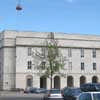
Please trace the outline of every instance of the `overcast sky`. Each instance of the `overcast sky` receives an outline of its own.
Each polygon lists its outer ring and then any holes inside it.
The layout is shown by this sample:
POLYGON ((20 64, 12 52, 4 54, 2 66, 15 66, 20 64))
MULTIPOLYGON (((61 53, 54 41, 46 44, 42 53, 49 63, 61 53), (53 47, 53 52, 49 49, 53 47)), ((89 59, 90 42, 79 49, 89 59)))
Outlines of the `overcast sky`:
POLYGON ((0 0, 0 30, 6 30, 4 29, 13 30, 31 31, 48 32, 60 32, 69 33, 88 34, 99 34, 100 32, 100 0, 21 0, 21 5, 23 8, 23 10, 19 12, 15 11, 17 10, 15 9, 18 2, 18 0, 0 0))

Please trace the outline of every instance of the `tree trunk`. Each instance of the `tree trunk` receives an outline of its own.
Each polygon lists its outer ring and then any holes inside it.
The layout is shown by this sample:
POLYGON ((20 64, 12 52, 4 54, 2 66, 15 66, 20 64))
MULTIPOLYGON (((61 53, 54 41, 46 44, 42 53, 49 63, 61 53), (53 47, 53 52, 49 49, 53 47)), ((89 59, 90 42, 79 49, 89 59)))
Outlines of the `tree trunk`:
POLYGON ((51 83, 51 88, 50 86, 51 90, 53 88, 52 85, 52 74, 50 79, 51 83))

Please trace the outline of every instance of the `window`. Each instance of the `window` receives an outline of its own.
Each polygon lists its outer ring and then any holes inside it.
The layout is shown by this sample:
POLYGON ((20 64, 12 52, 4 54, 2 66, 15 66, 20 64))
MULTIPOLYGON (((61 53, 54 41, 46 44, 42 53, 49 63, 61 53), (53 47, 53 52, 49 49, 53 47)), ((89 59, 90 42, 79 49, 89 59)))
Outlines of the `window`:
POLYGON ((93 70, 96 70, 96 63, 93 63, 93 70))
POLYGON ((68 48, 68 57, 72 57, 72 49, 70 48, 68 48))
POLYGON ((28 69, 32 69, 32 62, 30 61, 28 61, 28 69))
POLYGON ((100 93, 94 93, 93 96, 93 100, 100 100, 100 93))
POLYGON ((32 47, 28 48, 28 56, 31 56, 32 54, 32 48, 30 48, 32 47))
POLYGON ((32 79, 28 78, 30 79, 27 79, 27 87, 32 87, 32 79))
POLYGON ((41 65, 42 69, 45 69, 45 66, 46 62, 42 62, 41 65))
POLYGON ((82 94, 80 95, 79 100, 92 100, 91 94, 87 93, 82 94))
POLYGON ((72 70, 72 62, 69 62, 68 65, 69 69, 72 70))
POLYGON ((82 62, 81 65, 81 70, 84 70, 84 62, 82 62))
POLYGON ((96 58, 96 49, 94 49, 96 48, 92 49, 92 54, 93 58, 96 58))
POLYGON ((84 49, 82 47, 80 50, 81 53, 81 57, 84 57, 84 49))

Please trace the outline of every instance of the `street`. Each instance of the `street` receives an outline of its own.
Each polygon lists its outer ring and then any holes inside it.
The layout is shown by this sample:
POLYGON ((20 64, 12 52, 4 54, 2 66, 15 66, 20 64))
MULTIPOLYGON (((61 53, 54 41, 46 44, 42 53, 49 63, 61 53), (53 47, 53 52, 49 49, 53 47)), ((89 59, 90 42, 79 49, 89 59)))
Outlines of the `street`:
MULTIPOLYGON (((23 95, 6 95, 0 96, 0 100, 43 100, 43 95, 39 94, 25 94, 23 95)), ((54 100, 63 100, 61 99, 51 99, 54 100)))
POLYGON ((7 95, 9 96, 6 95, 0 96, 0 100, 43 100, 43 95, 37 94, 39 95, 35 94, 37 95, 33 94, 25 94, 23 95, 7 95))

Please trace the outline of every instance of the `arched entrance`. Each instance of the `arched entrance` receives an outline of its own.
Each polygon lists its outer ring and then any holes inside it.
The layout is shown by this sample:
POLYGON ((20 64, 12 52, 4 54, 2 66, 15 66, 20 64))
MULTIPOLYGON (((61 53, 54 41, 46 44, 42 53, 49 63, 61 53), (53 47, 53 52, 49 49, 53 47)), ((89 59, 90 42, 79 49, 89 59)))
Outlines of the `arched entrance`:
POLYGON ((43 77, 40 77, 40 88, 47 88, 47 80, 45 76, 41 76, 43 77))
POLYGON ((98 83, 98 77, 97 76, 93 76, 92 79, 92 83, 98 83))
POLYGON ((74 86, 73 82, 74 84, 74 80, 72 76, 68 76, 67 79, 67 86, 69 87, 73 87, 74 86))
POLYGON ((84 84, 85 82, 86 84, 86 77, 85 76, 81 76, 80 79, 80 85, 84 84))
POLYGON ((32 87, 33 83, 33 79, 32 75, 28 75, 27 77, 26 75, 26 87, 32 87))
POLYGON ((55 76, 54 79, 54 88, 59 89, 60 89, 60 77, 59 76, 55 76))

